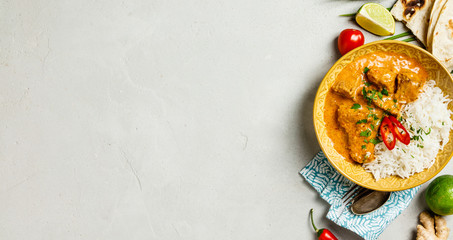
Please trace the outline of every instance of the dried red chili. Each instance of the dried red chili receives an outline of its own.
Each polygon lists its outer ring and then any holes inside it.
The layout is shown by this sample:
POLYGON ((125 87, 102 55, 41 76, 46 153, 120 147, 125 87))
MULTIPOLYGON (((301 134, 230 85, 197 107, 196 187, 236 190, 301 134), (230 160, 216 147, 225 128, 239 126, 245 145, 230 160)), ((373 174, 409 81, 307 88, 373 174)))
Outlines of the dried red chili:
POLYGON ((394 127, 392 123, 388 117, 384 117, 381 124, 380 129, 380 133, 383 141, 386 146, 389 150, 391 150, 395 147, 396 141, 395 134, 393 129, 394 127), (392 136, 390 139, 390 135, 392 136))
POLYGON ((395 117, 391 116, 387 117, 389 118, 393 125, 394 126, 392 132, 398 140, 406 145, 408 145, 410 142, 410 136, 408 132, 405 128, 395 117), (402 129, 402 133, 401 131, 402 129))
POLYGON ((339 240, 333 235, 332 231, 331 233, 328 229, 317 229, 313 221, 313 209, 311 209, 310 212, 310 216, 312 225, 314 229, 317 234, 318 239, 321 240, 339 240))

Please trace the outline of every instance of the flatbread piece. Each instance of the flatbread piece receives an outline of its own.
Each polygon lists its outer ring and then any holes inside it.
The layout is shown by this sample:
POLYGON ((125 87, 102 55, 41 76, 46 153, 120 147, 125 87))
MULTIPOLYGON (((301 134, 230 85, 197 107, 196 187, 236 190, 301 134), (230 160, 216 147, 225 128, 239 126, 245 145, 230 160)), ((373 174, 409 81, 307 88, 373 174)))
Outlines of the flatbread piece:
POLYGON ((419 40, 426 46, 427 40, 427 33, 429 24, 429 20, 431 12, 432 7, 434 3, 434 0, 398 0, 394 5, 391 11, 396 20, 404 22, 406 25, 419 40))
POLYGON ((440 60, 450 72, 453 70, 453 0, 447 0, 447 1, 441 10, 439 17, 432 36, 432 54, 440 60))

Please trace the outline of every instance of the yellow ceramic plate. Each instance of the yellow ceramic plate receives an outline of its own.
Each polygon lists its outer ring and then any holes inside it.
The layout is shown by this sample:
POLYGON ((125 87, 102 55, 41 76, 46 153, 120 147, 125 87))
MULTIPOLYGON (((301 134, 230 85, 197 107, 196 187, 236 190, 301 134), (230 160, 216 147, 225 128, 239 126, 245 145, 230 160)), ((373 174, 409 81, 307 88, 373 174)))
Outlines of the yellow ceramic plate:
MULTIPOLYGON (((443 150, 438 153, 436 160, 433 166, 422 172, 414 175, 406 179, 394 176, 377 181, 373 178, 372 174, 365 171, 361 165, 349 162, 333 148, 333 143, 327 134, 324 114, 326 95, 338 75, 344 67, 356 58, 369 53, 380 50, 406 54, 406 55, 419 61, 426 69, 429 74, 429 79, 433 79, 437 82, 437 86, 443 90, 444 94, 448 94, 452 99, 453 95, 453 79, 446 68, 434 57, 428 52, 414 45, 400 41, 383 40, 370 43, 355 49, 345 55, 335 63, 325 76, 318 89, 315 100, 314 109, 314 125, 317 137, 321 147, 330 162, 340 173, 353 182, 367 188, 382 191, 399 191, 417 186, 429 180, 441 171, 446 165, 452 156, 453 150, 453 143, 452 139, 453 131, 450 132, 450 140, 443 150)), ((453 103, 450 102, 449 109, 453 111, 453 103)))

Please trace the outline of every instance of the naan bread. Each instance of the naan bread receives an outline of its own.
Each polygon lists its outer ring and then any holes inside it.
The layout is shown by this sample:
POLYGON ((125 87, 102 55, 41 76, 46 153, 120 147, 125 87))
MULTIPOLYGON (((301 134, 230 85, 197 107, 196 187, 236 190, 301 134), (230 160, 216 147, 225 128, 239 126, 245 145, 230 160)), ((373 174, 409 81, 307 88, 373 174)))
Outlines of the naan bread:
POLYGON ((390 11, 397 21, 403 21, 406 25, 419 40, 426 46, 427 38, 427 32, 429 23, 429 19, 434 0, 398 0, 390 11))
POLYGON ((450 72, 453 70, 453 0, 447 0, 444 6, 441 10, 437 23, 434 29, 432 43, 432 54, 440 60, 450 72))
POLYGON ((429 22, 427 33, 427 42, 426 46, 428 50, 428 51, 432 52, 432 40, 434 29, 436 25, 441 11, 447 1, 448 0, 435 0, 431 12, 429 22))

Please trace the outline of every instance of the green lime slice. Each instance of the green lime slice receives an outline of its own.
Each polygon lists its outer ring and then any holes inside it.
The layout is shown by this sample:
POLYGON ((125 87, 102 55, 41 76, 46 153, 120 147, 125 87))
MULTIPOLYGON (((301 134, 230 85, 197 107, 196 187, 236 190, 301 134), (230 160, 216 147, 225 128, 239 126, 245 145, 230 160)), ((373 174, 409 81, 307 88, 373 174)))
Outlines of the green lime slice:
POLYGON ((356 22, 363 28, 368 31, 377 35, 383 36, 390 35, 394 34, 395 30, 395 22, 393 17, 387 9, 381 5, 376 3, 367 3, 361 7, 356 15, 356 22))

